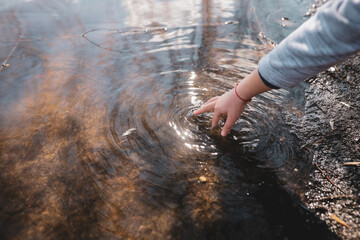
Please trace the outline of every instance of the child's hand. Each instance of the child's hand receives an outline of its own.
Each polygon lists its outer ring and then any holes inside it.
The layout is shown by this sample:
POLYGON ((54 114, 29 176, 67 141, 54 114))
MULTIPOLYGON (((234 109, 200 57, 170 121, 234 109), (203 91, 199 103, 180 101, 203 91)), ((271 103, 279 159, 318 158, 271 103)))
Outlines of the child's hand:
POLYGON ((251 99, 253 97, 261 93, 271 90, 271 88, 265 85, 262 80, 256 68, 252 73, 245 78, 238 84, 236 86, 236 91, 239 96, 238 98, 233 88, 221 96, 215 97, 211 99, 201 106, 198 110, 194 111, 194 115, 198 115, 207 112, 214 111, 212 122, 212 127, 214 127, 219 123, 220 118, 223 114, 227 115, 227 119, 221 133, 222 136, 226 136, 230 131, 233 126, 237 120, 241 115, 245 109, 246 105, 251 99))
POLYGON ((219 123, 220 118, 223 114, 227 115, 227 119, 223 128, 222 127, 221 135, 226 136, 230 131, 237 120, 243 112, 246 106, 247 102, 240 99, 236 96, 234 89, 232 89, 227 92, 221 96, 214 97, 209 100, 198 109, 194 111, 194 115, 198 115, 207 112, 214 111, 212 122, 212 127, 214 127, 219 123))

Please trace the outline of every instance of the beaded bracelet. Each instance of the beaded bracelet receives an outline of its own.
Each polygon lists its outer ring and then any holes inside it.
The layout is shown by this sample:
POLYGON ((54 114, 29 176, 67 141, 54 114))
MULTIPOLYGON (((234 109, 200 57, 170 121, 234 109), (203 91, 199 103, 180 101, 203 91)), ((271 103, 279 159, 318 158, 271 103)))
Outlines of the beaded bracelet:
POLYGON ((251 98, 247 100, 240 97, 237 92, 236 89, 239 83, 237 83, 234 89, 235 93, 240 100, 247 102, 251 102, 252 98, 251 98))

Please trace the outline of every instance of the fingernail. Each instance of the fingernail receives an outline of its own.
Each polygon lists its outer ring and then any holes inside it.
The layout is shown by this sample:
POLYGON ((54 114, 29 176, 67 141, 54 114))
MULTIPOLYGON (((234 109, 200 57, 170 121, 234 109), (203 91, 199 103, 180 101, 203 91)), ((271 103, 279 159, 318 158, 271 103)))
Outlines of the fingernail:
POLYGON ((223 130, 222 129, 221 134, 223 137, 227 135, 225 131, 223 130))

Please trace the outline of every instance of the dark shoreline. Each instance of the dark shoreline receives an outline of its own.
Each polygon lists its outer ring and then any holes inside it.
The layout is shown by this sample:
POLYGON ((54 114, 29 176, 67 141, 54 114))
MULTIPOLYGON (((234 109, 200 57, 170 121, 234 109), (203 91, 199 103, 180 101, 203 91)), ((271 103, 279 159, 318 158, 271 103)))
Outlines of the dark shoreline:
MULTIPOLYGON (((303 160, 311 164, 305 164, 298 173, 292 172, 297 163, 292 161, 285 169, 291 173, 281 178, 289 182, 291 192, 295 192, 306 210, 314 214, 321 222, 325 224, 330 232, 345 240, 351 240, 360 239, 360 165, 347 166, 343 163, 359 162, 360 157, 360 51, 344 61, 305 81, 309 85, 303 90, 305 95, 305 105, 298 117, 285 111, 285 116, 291 132, 299 142, 303 160), (304 176, 302 180, 292 178, 292 174, 299 176, 304 176)), ((304 15, 312 16, 325 1, 316 0, 304 15)), ((324 236, 324 239, 330 239, 333 235, 324 236)))
MULTIPOLYGON (((360 70, 360 54, 358 53, 339 64, 327 70, 308 80, 309 85, 305 90, 305 105, 302 116, 298 118, 286 117, 292 133, 298 139, 301 150, 308 155, 306 160, 313 163, 305 169, 300 170, 301 174, 307 175, 299 190, 293 182, 290 188, 297 193, 305 207, 326 224, 328 229, 342 239, 350 240, 360 239, 360 170, 359 166, 347 166, 343 163, 358 162, 360 158, 360 70)), ((291 176, 287 176, 286 179, 291 182, 291 176)), ((288 171, 294 170, 288 167, 288 171)))

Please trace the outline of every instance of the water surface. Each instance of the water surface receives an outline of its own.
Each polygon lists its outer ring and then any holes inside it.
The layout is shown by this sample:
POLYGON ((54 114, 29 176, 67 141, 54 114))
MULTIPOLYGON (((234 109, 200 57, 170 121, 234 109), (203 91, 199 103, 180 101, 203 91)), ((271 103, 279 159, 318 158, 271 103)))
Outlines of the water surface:
POLYGON ((299 149, 286 126, 278 106, 301 116, 302 103, 301 88, 290 92, 279 90, 255 98, 226 138, 220 137, 220 128, 210 129, 211 113, 196 117, 191 113, 208 99, 229 90, 251 72, 270 47, 268 39, 279 41, 304 20, 302 16, 310 1, 241 1, 109 1, 42 1, 0 1, 0 61, 5 61, 0 73, 0 213, 0 239, 276 239, 292 236, 287 218, 279 217, 287 213, 280 198, 268 197, 277 190, 276 173, 290 160, 296 159, 299 149), (275 213, 270 209, 275 206, 280 210, 275 213), (285 24, 281 17, 289 18, 285 24))

